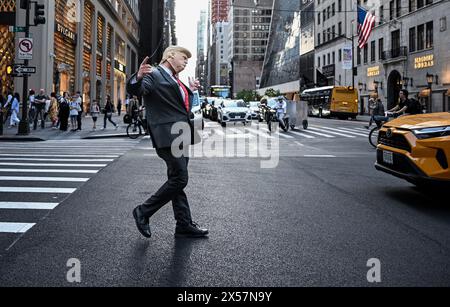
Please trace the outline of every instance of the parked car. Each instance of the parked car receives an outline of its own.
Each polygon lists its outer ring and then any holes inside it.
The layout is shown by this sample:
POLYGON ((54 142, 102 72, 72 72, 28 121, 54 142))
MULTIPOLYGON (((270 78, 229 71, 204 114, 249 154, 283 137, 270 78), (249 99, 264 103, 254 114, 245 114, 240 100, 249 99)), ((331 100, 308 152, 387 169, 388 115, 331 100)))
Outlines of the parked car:
POLYGON ((241 122, 245 124, 251 124, 252 120, 252 114, 251 110, 243 100, 223 100, 218 108, 218 122, 224 127, 230 122, 241 122))
POLYGON ((258 101, 252 101, 248 103, 248 105, 252 112, 252 119, 258 119, 259 115, 260 109, 259 110, 260 102, 258 101))
POLYGON ((201 99, 197 90, 194 93, 194 98, 193 100, 191 112, 193 113, 194 119, 193 117, 194 123, 194 125, 195 129, 200 130, 204 130, 204 124, 203 113, 201 107, 201 99))
POLYGON ((379 132, 378 140, 376 169, 392 175, 406 180, 416 185, 433 186, 438 186, 443 185, 450 186, 450 113, 446 112, 442 113, 434 113, 403 116, 388 122, 383 125, 379 132))

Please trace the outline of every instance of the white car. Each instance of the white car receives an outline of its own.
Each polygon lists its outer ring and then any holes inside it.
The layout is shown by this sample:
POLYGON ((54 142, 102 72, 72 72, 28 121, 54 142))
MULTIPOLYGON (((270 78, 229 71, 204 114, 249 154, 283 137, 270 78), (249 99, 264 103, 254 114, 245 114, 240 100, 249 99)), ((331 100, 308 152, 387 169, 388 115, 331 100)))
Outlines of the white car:
POLYGON ((228 122, 232 122, 236 123, 237 122, 241 122, 245 124, 251 124, 252 120, 252 111, 243 100, 223 100, 218 108, 218 121, 224 128, 228 122))
POLYGON ((200 97, 198 91, 195 91, 192 106, 191 112, 194 114, 194 128, 197 130, 204 130, 204 124, 203 113, 201 107, 201 102, 200 97))
POLYGON ((250 101, 248 105, 252 112, 252 119, 257 119, 259 115, 260 111, 259 106, 260 108, 260 102, 258 101, 250 101))

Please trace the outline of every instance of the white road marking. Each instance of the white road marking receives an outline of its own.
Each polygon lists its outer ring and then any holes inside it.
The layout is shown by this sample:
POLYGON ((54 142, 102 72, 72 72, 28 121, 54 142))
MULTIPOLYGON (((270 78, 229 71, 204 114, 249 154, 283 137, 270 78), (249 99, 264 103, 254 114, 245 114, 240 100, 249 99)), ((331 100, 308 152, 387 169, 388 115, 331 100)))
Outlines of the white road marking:
POLYGON ((52 162, 112 162, 115 160, 113 159, 64 159, 44 158, 1 158, 0 156, 0 161, 31 161, 52 162))
POLYGON ((37 224, 33 223, 4 223, 0 222, 0 233, 24 233, 26 232, 34 226, 37 224))
POLYGON ((99 172, 99 170, 76 170, 58 169, 60 170, 52 169, 20 169, 4 168, 0 168, 0 172, 22 173, 66 173, 87 174, 95 174, 99 172))
POLYGON ((77 190, 74 188, 47 188, 25 187, 0 187, 0 193, 48 193, 67 194, 71 194, 75 192, 77 190))
POLYGON ((12 163, 0 162, 0 166, 33 166, 52 167, 105 167, 108 165, 106 164, 60 164, 40 163, 12 163))
POLYGON ((304 133, 295 131, 292 131, 289 133, 309 139, 315 139, 316 137, 308 135, 304 133))
POLYGON ((0 181, 29 181, 50 182, 85 182, 89 181, 89 178, 79 178, 59 177, 27 177, 7 176, 0 176, 0 181))
POLYGON ((356 136, 345 134, 337 132, 327 131, 326 130, 317 128, 309 127, 310 130, 316 131, 329 133, 335 135, 342 136, 348 138, 356 138, 356 136))
POLYGON ((14 209, 35 210, 52 210, 57 207, 60 203, 56 203, 24 202, 0 202, 0 209, 14 209))

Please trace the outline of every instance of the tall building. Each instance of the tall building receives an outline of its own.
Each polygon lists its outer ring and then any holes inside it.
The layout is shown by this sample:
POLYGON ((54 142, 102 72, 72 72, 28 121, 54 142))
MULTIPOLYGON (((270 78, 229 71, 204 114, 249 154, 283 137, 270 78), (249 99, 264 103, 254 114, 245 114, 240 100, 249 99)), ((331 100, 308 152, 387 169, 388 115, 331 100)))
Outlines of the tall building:
MULTIPOLYGON (((125 98, 126 79, 137 69, 137 52, 139 48, 139 0, 104 0, 100 1, 78 0, 57 0, 47 1, 39 0, 38 3, 45 5, 46 24, 30 28, 30 33, 33 40, 33 55, 28 65, 38 68, 36 74, 32 74, 28 83, 29 88, 37 90, 41 88, 45 89, 47 93, 54 92, 60 93, 65 92, 73 93, 79 90, 82 94, 85 109, 88 109, 91 102, 96 98, 102 106, 109 95, 115 104, 120 98, 123 102, 125 98)), ((19 38, 24 38, 24 33, 7 34, 10 39, 1 49, 10 50, 17 50, 19 38)), ((15 8, 15 16, 14 25, 25 25, 25 12, 18 4, 15 8)), ((22 78, 14 78, 14 83, 7 85, 22 94, 22 78)), ((16 52, 14 56, 14 63, 23 63, 16 52)))
POLYGON ((9 26, 14 26, 16 23, 16 13, 18 6, 16 7, 16 0, 2 0, 0 3, 0 93, 3 94, 10 90, 14 90, 14 80, 11 76, 7 75, 7 66, 14 64, 15 46, 14 42, 15 40, 15 36, 13 32, 9 32, 9 26))
MULTIPOLYGON (((274 2, 270 35, 261 76, 261 84, 258 93, 263 96, 268 89, 273 89, 286 95, 289 99, 293 99, 295 94, 299 92, 300 64, 300 24, 299 1, 295 0, 275 0, 274 2)), ((304 43, 308 44, 309 41, 305 40, 304 43)), ((309 50, 304 52, 306 54, 311 50, 309 50)))
POLYGON ((211 24, 214 25, 219 22, 224 22, 228 21, 228 15, 230 7, 230 0, 211 0, 211 24))
POLYGON ((205 51, 206 41, 205 43, 206 36, 206 32, 207 12, 203 10, 200 13, 200 19, 197 24, 197 59, 196 74, 196 78, 199 80, 202 87, 201 94, 205 94, 206 86, 206 73, 205 51))
MULTIPOLYGON (((316 1, 316 28, 315 51, 316 83, 322 86, 329 85, 354 86, 352 72, 352 60, 349 53, 352 48, 352 39, 356 33, 355 15, 356 7, 356 3, 351 0, 339 0, 334 2, 316 1)), ((357 37, 354 41, 353 45, 357 44, 357 37)))
POLYGON ((165 49, 170 46, 173 45, 177 45, 176 28, 175 1, 177 0, 164 0, 164 15, 165 13, 164 22, 164 34, 163 49, 165 49))
POLYGON ((231 45, 230 44, 231 51, 229 59, 231 66, 231 82, 232 90, 234 95, 243 90, 255 90, 258 88, 269 36, 272 15, 272 11, 274 0, 261 0, 257 1, 251 0, 232 0, 229 14, 230 28, 229 32, 231 45))
POLYGON ((376 24, 366 45, 363 49, 356 52, 356 62, 358 75, 355 81, 361 95, 361 111, 368 112, 367 100, 371 97, 379 97, 385 104, 386 108, 391 108, 397 104, 399 96, 398 92, 402 88, 406 88, 412 96, 417 96, 421 102, 425 111, 429 112, 450 111, 450 54, 449 50, 450 42, 450 34, 448 24, 448 12, 450 8, 450 1, 441 0, 413 1, 405 0, 387 1, 389 0, 370 1, 361 1, 362 6, 374 12, 376 19, 376 24), (427 76, 432 75, 432 82, 428 83, 427 76))
POLYGON ((165 0, 158 0, 156 1, 140 1, 140 37, 139 60, 139 64, 147 56, 151 57, 149 63, 156 64, 160 62, 164 49, 164 29, 170 25, 165 23, 165 10, 164 8, 165 0), (147 17, 151 15, 151 18, 147 17))

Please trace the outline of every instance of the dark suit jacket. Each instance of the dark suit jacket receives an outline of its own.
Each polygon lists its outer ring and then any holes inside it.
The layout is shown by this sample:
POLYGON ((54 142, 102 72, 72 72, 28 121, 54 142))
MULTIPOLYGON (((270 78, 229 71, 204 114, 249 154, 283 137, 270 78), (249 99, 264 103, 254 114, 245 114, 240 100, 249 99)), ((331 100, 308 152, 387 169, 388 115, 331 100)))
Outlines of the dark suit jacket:
MULTIPOLYGON (((131 82, 137 74, 133 75, 127 84, 127 90, 130 94, 143 97, 146 110, 146 116, 154 148, 166 148, 171 147, 174 140, 179 137, 179 134, 171 134, 172 125, 178 122, 188 123, 191 131, 191 144, 197 143, 197 141, 200 137, 194 130, 191 120, 193 114, 187 112, 178 84, 173 79, 163 68, 159 67, 150 74, 145 76, 141 81, 134 84, 131 82)), ((190 111, 192 107, 193 94, 187 85, 186 87, 189 93, 190 111)))

